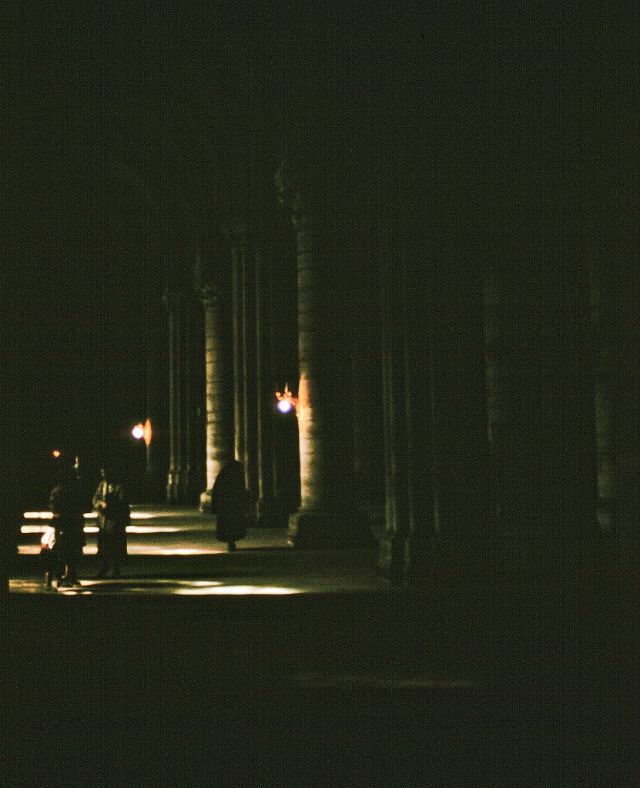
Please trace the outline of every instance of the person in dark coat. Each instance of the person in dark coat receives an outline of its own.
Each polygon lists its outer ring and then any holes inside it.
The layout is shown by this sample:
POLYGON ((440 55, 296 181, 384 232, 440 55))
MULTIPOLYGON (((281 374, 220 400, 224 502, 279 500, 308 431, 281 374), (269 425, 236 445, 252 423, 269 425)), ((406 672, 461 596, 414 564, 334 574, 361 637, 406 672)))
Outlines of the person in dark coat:
MULTIPOLYGON (((64 568, 64 572, 58 583, 58 587, 70 587, 78 584, 78 570, 82 558, 85 541, 84 530, 84 498, 81 483, 74 469, 69 469, 62 472, 59 483, 51 490, 49 504, 52 515, 52 524, 55 530, 55 556, 64 568)), ((49 584, 50 577, 46 580, 49 584)))
POLYGON ((92 500, 92 505, 98 514, 98 556, 100 563, 97 578, 105 578, 112 566, 113 578, 120 577, 120 563, 126 559, 127 553, 127 539, 126 528, 130 521, 130 507, 124 486, 113 470, 105 465, 100 469, 101 479, 92 500))
POLYGON ((236 551, 236 541, 246 536, 248 509, 248 492, 245 487, 243 465, 235 460, 230 460, 220 471, 214 483, 211 496, 211 509, 216 518, 216 537, 219 541, 226 542, 230 552, 236 551))

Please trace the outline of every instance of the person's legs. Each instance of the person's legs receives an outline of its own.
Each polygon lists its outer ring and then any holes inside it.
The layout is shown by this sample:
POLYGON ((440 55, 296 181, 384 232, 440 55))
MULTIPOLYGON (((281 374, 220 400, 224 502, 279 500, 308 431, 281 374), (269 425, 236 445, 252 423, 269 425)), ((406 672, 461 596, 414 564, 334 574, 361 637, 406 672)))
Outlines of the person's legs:
POLYGON ((70 561, 65 563, 65 569, 63 577, 59 582, 60 586, 67 587, 78 584, 78 570, 76 562, 70 561))

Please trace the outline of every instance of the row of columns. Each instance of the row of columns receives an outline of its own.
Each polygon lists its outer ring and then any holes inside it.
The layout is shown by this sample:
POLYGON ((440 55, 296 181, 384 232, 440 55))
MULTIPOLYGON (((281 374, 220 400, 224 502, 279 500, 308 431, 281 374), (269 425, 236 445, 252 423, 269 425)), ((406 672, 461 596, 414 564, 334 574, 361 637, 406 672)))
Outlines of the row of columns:
MULTIPOLYGON (((370 182, 355 201, 345 174, 281 170, 275 183, 287 214, 293 248, 296 279, 298 388, 297 437, 300 489, 299 507, 289 517, 289 539, 297 547, 334 547, 366 543, 376 529, 376 503, 383 509, 378 564, 395 583, 456 582, 464 579, 581 570, 579 563, 605 533, 636 521, 638 493, 631 476, 638 463, 636 446, 627 434, 637 414, 632 363, 612 364, 613 357, 635 358, 636 352, 623 333, 634 325, 633 298, 597 261, 586 263, 561 222, 523 244, 513 227, 500 234, 454 226, 441 217, 421 178, 411 175, 370 182)), ((211 264, 227 271, 225 280, 211 274, 200 291, 205 318, 207 490, 222 464, 232 455, 242 461, 258 517, 268 522, 280 496, 274 458, 275 299, 280 280, 274 265, 282 246, 260 233, 237 228, 226 237, 230 260, 211 264)), ((187 445, 179 442, 180 402, 173 404, 173 455, 177 469, 187 445)), ((170 370, 170 399, 174 402, 183 368, 177 362, 170 370)), ((169 325, 175 354, 181 346, 179 321, 169 325)), ((174 464, 169 469, 170 489, 175 483, 174 464)))
POLYGON ((223 464, 231 458, 239 460, 244 466, 246 487, 251 495, 256 523, 264 526, 281 524, 288 507, 292 507, 291 494, 286 485, 287 465, 282 456, 282 441, 289 440, 289 455, 298 450, 282 417, 276 422, 275 391, 277 368, 274 322, 277 318, 272 303, 271 292, 279 284, 272 281, 273 250, 266 251, 264 241, 242 227, 236 227, 219 241, 215 250, 207 252, 205 265, 201 266, 199 291, 204 310, 206 434, 206 487, 201 497, 201 507, 206 508, 213 483, 223 464))

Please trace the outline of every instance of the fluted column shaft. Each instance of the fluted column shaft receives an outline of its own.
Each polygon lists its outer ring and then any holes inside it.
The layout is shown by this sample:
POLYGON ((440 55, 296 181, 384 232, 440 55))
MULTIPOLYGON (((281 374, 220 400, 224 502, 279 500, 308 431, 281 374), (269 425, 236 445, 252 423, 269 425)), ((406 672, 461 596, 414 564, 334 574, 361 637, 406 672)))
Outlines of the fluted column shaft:
POLYGON ((413 523, 412 510, 413 502, 412 479, 416 469, 411 469, 410 428, 408 361, 409 342, 407 274, 406 259, 402 260, 398 253, 397 222, 385 214, 379 239, 379 269, 381 288, 381 349, 384 452, 385 466, 384 482, 385 492, 385 535, 380 544, 379 565, 395 584, 406 582, 409 560, 410 538, 413 523))
POLYGON ((222 301, 222 294, 215 289, 204 287, 201 292, 201 299, 204 310, 205 338, 205 393, 206 415, 206 488, 210 491, 217 476, 223 465, 233 457, 233 403, 231 383, 231 360, 224 323, 225 317, 222 301))
POLYGON ((240 241, 241 287, 242 330, 242 362, 243 394, 242 401, 244 437, 243 441, 245 452, 244 462, 246 487, 250 491, 253 501, 257 501, 259 495, 258 484, 258 420, 257 379, 256 334, 257 320, 256 311, 255 246, 254 239, 247 237, 247 233, 242 233, 240 241))
POLYGON ((255 258, 255 339, 256 361, 256 435, 258 514, 258 524, 265 525, 275 524, 274 478, 273 455, 273 415, 274 395, 270 373, 272 355, 269 339, 271 335, 270 324, 270 296, 271 290, 270 261, 263 248, 257 246, 255 258))
POLYGON ((243 268, 241 248, 234 235, 231 239, 232 273, 232 343, 233 387, 234 439, 234 457, 246 466, 246 457, 244 395, 244 389, 245 383, 243 371, 244 348, 243 333, 243 319, 242 274, 243 268))
POLYGON ((167 309, 168 325, 168 366, 169 380, 168 437, 169 465, 166 492, 167 500, 172 503, 186 503, 191 497, 190 481, 191 416, 190 387, 190 303, 186 294, 179 291, 167 291, 164 298, 167 309))
POLYGON ((368 538, 368 533, 357 513, 353 500, 353 459, 350 412, 350 368, 349 311, 351 304, 348 289, 350 261, 345 249, 348 239, 340 217, 339 190, 334 183, 319 191, 308 182, 306 192, 294 191, 292 200, 293 218, 297 244, 298 297, 298 345, 299 367, 298 414, 300 461, 301 502, 299 511, 290 517, 289 540, 296 546, 341 546, 368 538))

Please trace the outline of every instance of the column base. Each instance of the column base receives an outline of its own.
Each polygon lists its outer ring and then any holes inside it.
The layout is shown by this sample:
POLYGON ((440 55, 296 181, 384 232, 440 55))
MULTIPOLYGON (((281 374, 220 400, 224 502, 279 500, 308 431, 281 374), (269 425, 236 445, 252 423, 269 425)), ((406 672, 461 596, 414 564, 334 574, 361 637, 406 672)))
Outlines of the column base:
POLYGON ((175 504, 179 502, 179 481, 178 472, 170 470, 167 476, 166 489, 166 503, 175 504))
POLYGON ((211 500, 212 490, 208 489, 201 492, 199 497, 199 501, 198 508, 201 513, 211 514, 211 500))
POLYGON ((392 585, 407 585, 408 577, 411 557, 410 544, 410 537, 385 534, 378 544, 378 554, 377 567, 381 574, 387 578, 392 585))
POLYGON ((288 535, 288 542, 292 547, 304 549, 342 549, 358 547, 372 547, 375 543, 366 517, 357 511, 345 509, 341 512, 326 512, 306 510, 301 510, 292 514, 289 518, 288 535))

